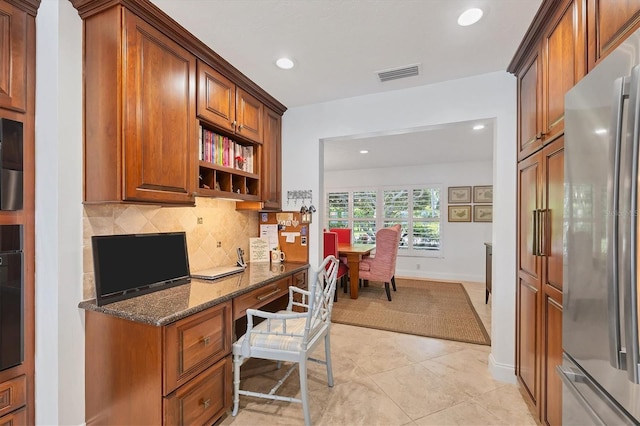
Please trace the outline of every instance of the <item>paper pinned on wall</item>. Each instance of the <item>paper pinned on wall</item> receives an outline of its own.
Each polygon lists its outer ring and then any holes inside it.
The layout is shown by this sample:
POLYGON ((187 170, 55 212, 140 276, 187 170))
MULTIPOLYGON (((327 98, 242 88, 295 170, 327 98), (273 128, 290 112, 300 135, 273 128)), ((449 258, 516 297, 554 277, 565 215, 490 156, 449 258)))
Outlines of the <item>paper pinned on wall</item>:
POLYGON ((279 244, 278 237, 278 224, 260 224, 260 238, 267 240, 269 245, 269 251, 277 248, 279 244))
POLYGON ((270 258, 270 254, 269 243, 266 239, 260 238, 249 238, 249 251, 250 257, 249 262, 252 263, 265 262, 269 262, 270 258))
POLYGON ((284 240, 288 243, 294 243, 296 237, 300 236, 300 233, 298 232, 282 232, 282 237, 283 235, 286 239, 284 240))

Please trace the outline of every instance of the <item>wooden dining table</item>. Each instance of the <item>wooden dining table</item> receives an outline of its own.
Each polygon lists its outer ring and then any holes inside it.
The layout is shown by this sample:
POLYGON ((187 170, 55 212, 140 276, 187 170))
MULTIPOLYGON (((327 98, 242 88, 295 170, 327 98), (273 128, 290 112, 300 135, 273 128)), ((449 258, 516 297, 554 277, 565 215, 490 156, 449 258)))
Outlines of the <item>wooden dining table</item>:
POLYGON ((345 256, 347 259, 347 265, 349 268, 350 296, 353 300, 358 298, 359 282, 359 264, 363 256, 368 255, 376 248, 375 244, 362 244, 340 243, 338 245, 338 252, 339 256, 345 256))

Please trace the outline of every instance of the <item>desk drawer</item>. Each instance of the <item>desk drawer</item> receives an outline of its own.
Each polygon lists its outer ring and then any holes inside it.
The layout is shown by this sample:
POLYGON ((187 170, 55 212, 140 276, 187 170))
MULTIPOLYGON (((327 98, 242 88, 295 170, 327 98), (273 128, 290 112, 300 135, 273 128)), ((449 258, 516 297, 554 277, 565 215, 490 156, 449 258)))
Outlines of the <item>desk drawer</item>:
POLYGON ((164 425, 180 425, 211 424, 221 416, 232 404, 232 367, 231 356, 227 356, 204 372, 175 391, 164 399, 164 425))
POLYGON ((288 295, 288 288, 291 284, 291 277, 287 277, 275 282, 274 282, 233 299, 233 307, 234 319, 237 319, 246 315, 246 309, 257 309, 278 298, 288 295))
POLYGON ((231 302, 226 302, 176 322, 167 326, 165 330, 166 343, 165 350, 165 380, 163 394, 166 395, 223 357, 230 353, 232 340, 231 311, 231 302))
POLYGON ((12 426, 27 425, 27 418, 26 407, 11 413, 4 416, 0 417, 0 426, 12 426))
POLYGON ((1 383, 0 384, 0 416, 7 414, 26 404, 26 376, 23 375, 1 383))

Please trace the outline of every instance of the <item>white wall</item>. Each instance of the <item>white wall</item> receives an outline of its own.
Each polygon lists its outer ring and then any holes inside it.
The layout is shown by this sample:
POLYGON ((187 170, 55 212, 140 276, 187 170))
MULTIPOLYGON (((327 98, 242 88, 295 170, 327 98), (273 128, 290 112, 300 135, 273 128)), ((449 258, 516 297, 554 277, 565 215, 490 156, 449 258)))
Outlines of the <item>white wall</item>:
POLYGON ((492 223, 471 222, 447 222, 447 186, 492 185, 492 165, 490 161, 484 162, 464 162, 393 168, 325 172, 324 178, 325 192, 332 188, 346 188, 395 185, 437 184, 442 187, 441 202, 441 251, 439 257, 420 257, 403 255, 401 250, 397 262, 396 277, 418 277, 436 279, 485 282, 485 242, 491 242, 492 223))
MULTIPOLYGON (((493 166, 494 202, 494 224, 492 232, 493 254, 492 330, 492 351, 489 361, 493 376, 504 381, 514 382, 515 289, 516 151, 516 78, 505 72, 497 72, 411 89, 394 91, 295 108, 286 111, 283 121, 283 208, 295 208, 294 203, 287 204, 287 190, 313 190, 315 206, 323 212, 323 149, 321 141, 329 138, 346 137, 375 132, 384 132, 460 121, 496 118, 493 166)), ((318 239, 323 222, 315 217, 310 229, 311 241, 318 239)), ((320 251, 317 244, 310 244, 310 261, 313 268, 319 264, 320 251)))
POLYGON ((84 330, 81 311, 76 307, 82 296, 82 212, 81 208, 82 168, 82 21, 69 1, 43 0, 39 9, 36 21, 37 42, 36 71, 36 329, 36 370, 35 375, 36 423, 42 425, 71 425, 84 423, 84 330))

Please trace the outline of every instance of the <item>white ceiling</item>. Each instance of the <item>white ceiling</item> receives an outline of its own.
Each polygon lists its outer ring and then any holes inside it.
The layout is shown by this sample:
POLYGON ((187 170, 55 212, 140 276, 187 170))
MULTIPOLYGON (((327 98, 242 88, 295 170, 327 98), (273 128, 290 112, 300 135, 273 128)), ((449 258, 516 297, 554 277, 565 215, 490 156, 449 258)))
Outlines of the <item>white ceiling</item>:
MULTIPOLYGON (((289 108, 339 99, 413 87, 506 69, 542 0, 150 0, 244 74, 289 108), (376 72, 416 64, 420 65, 421 75, 383 83, 379 82, 376 72), (478 23, 467 28, 456 25, 457 16, 468 7, 481 7, 485 17, 478 23), (279 70, 274 63, 279 56, 291 56, 297 65, 291 70, 279 70)), ((347 151, 366 142, 371 147, 377 143, 392 144, 411 144, 413 150, 424 148, 416 157, 434 162, 455 161, 470 161, 469 154, 477 149, 478 155, 491 158, 493 132, 490 128, 461 139, 459 132, 467 132, 470 123, 453 124, 396 135, 370 135, 345 141, 330 141, 325 144, 325 169, 337 170, 347 164, 349 169, 375 167, 375 149, 368 148, 372 155, 346 158, 347 151), (455 153, 465 154, 464 159, 455 153)), ((388 157, 383 164, 390 165, 388 157)))

